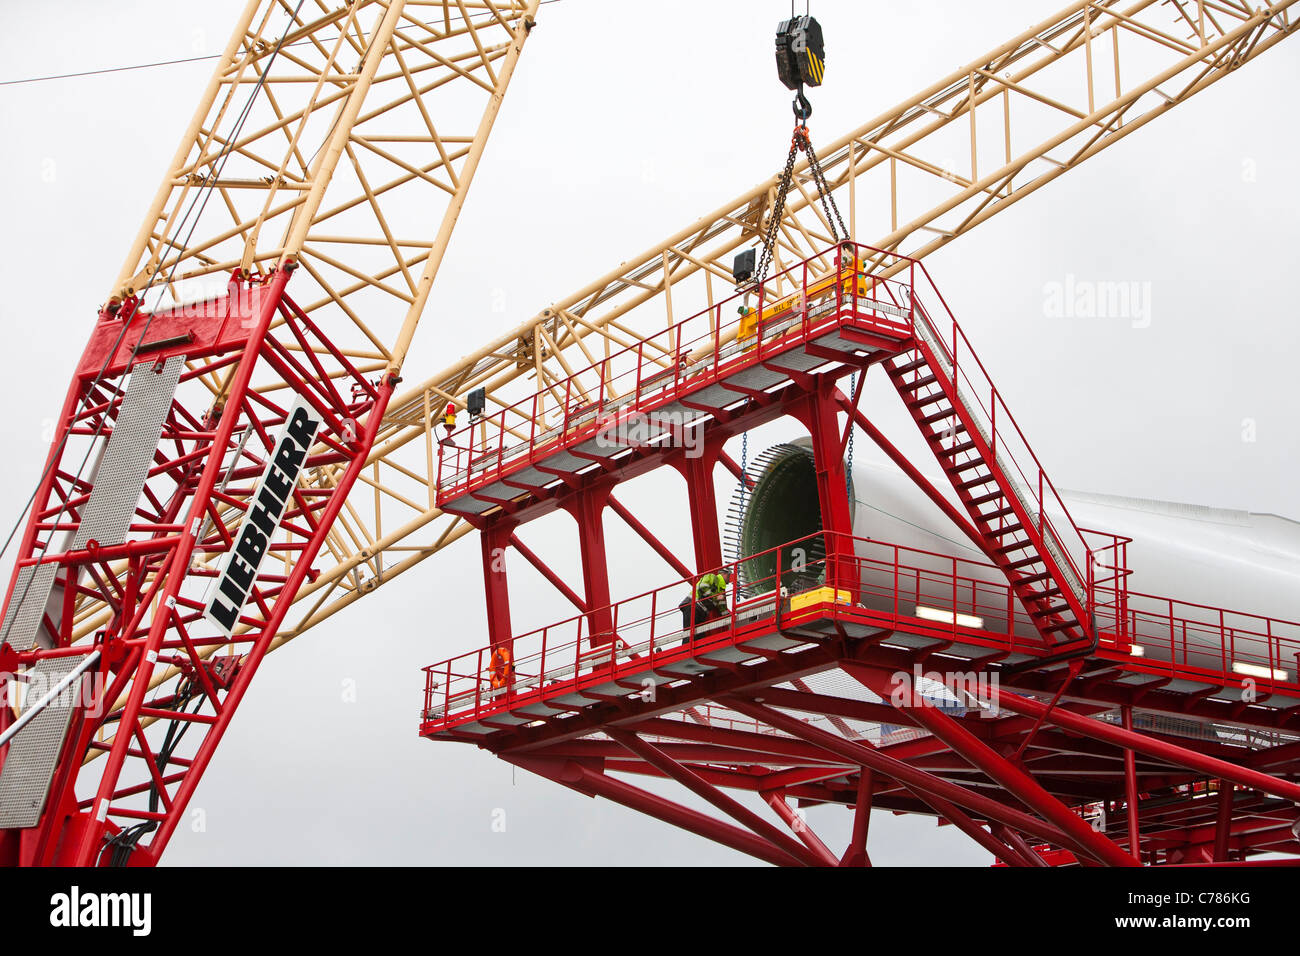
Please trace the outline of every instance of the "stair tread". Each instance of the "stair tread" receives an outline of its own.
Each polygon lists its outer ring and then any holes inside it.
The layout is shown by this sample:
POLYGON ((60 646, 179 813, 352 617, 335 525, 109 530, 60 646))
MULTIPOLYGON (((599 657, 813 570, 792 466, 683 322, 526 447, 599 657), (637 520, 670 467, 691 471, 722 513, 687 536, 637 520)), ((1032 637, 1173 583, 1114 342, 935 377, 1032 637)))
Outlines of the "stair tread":
POLYGON ((1014 586, 1019 586, 1037 583, 1050 579, 1052 575, 1048 572, 1044 571, 1036 574, 1027 576, 1016 581, 1014 586))
POLYGON ((990 527, 989 534, 994 537, 1002 537, 1019 532, 1023 530, 1023 526, 1019 521, 1014 524, 996 527, 990 527))
POLYGON ((1069 605, 1064 603, 1059 605, 1054 606, 1038 611, 1031 612, 1032 616, 1039 617, 1045 617, 1064 612, 1069 610, 1069 605))
POLYGON ((949 401, 947 394, 941 391, 936 393, 909 400, 907 404, 911 407, 918 410, 937 403, 941 401, 949 401))

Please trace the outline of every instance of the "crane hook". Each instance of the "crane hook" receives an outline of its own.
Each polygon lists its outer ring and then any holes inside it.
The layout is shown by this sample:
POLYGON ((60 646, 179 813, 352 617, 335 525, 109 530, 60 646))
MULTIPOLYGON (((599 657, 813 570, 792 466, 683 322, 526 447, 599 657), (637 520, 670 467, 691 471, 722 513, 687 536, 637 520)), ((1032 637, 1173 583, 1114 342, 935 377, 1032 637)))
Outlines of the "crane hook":
POLYGON ((812 105, 805 95, 801 85, 797 92, 796 97, 793 103, 793 110, 796 121, 801 125, 805 123, 811 115, 812 111, 812 105))

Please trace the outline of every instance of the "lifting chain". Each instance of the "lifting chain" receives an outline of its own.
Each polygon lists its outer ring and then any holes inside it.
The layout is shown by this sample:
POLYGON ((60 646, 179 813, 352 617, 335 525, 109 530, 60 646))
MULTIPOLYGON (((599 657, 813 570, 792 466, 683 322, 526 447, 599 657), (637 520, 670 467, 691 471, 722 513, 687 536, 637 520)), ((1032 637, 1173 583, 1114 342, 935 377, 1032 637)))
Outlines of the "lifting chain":
MULTIPOLYGON (((759 265, 754 277, 752 288, 756 290, 765 282, 772 260, 789 190, 793 180, 793 171, 798 152, 807 152, 809 168, 812 173, 828 226, 836 243, 850 240, 849 232, 845 227, 837 205, 828 185, 818 157, 812 145, 806 125, 801 122, 794 129, 790 149, 766 229, 759 265)), ((796 117, 800 113, 796 106, 796 117)))
MULTIPOLYGON (((852 479, 853 469, 854 436, 856 429, 852 419, 853 413, 851 410, 848 426, 849 430, 848 434, 846 464, 846 490, 851 502, 853 497, 852 479)), ((857 406, 857 394, 859 386, 859 372, 854 372, 851 379, 851 386, 850 399, 854 410, 857 406)))

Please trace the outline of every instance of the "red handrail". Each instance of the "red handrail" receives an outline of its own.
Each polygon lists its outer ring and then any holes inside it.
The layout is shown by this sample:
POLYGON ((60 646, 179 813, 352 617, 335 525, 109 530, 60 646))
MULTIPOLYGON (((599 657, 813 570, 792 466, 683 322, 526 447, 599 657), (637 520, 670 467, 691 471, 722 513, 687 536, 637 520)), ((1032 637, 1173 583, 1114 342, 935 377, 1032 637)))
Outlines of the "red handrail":
MULTIPOLYGON (((682 579, 608 606, 616 625, 611 643, 585 648, 587 613, 519 635, 514 641, 514 679, 507 687, 493 691, 487 670, 490 648, 481 648, 426 668, 424 721, 429 725, 450 726, 511 707, 520 697, 537 698, 611 680, 621 674, 645 669, 645 659, 667 654, 692 655, 721 644, 734 643, 750 632, 769 632, 791 614, 862 614, 876 621, 1039 655, 1051 649, 1027 638, 1031 625, 998 567, 917 548, 852 537, 852 549, 826 547, 825 581, 852 582, 850 604, 825 603, 800 612, 787 611, 780 589, 790 578, 783 570, 783 556, 790 548, 831 535, 822 531, 729 565, 733 572, 727 616, 700 625, 692 612, 686 625, 678 625, 675 594, 693 593, 692 579, 682 579), (774 558, 774 573, 740 584, 743 566, 774 558), (835 563, 852 562, 850 575, 835 563), (661 596, 675 593, 665 605, 661 596)), ((1257 677, 1261 687, 1300 688, 1293 669, 1300 666, 1300 623, 1125 591, 1121 574, 1114 597, 1117 608, 1134 601, 1103 635, 1098 654, 1131 661, 1130 666, 1160 673, 1257 677), (1249 674, 1241 667, 1267 668, 1267 673, 1249 674), (1167 661, 1149 656, 1167 649, 1167 661)), ((1114 538, 1114 547, 1122 548, 1128 539, 1114 538)))
MULTIPOLYGON (((813 329, 839 321, 844 299, 843 283, 847 277, 843 248, 836 247, 775 274, 756 291, 760 333, 754 346, 724 357, 721 339, 737 340, 740 319, 722 323, 723 306, 744 302, 751 293, 738 293, 582 369, 523 400, 457 429, 439 447, 436 486, 441 502, 494 480, 507 471, 506 459, 518 457, 509 467, 523 467, 542 438, 573 435, 584 438, 599 431, 601 412, 608 407, 620 415, 644 411, 660 404, 683 386, 683 362, 693 358, 692 369, 706 366, 715 378, 719 368, 733 361, 749 365, 808 336, 813 329), (813 304, 808 291, 821 285, 812 292, 818 301, 832 294, 835 307, 825 315, 814 317, 812 308, 784 309, 780 306, 803 295, 806 306, 813 304), (600 389, 596 402, 574 403, 574 390, 589 399, 580 381, 597 378, 600 389), (789 322, 789 313, 799 312, 800 320, 777 337, 762 335, 762 326, 789 322), (810 274, 809 264, 833 254, 835 268, 818 275, 810 274), (776 296, 771 308, 781 313, 765 319, 772 297, 769 292, 788 284, 792 290, 776 296), (610 387, 620 383, 628 386, 613 404, 605 398, 610 387), (559 421, 538 435, 537 423, 558 413, 559 421), (529 425, 527 435, 518 434, 512 418, 529 425), (507 447, 506 437, 513 434, 518 442, 507 447), (673 387, 665 390, 664 374, 669 376, 673 387), (788 334, 797 328, 799 335, 791 339, 788 334)), ((913 297, 899 292, 908 286, 903 280, 866 276, 854 268, 851 273, 871 280, 873 293, 879 290, 888 298, 868 300, 903 310, 913 297)), ((913 261, 905 257, 864 246, 855 246, 855 264, 865 261, 865 253, 876 254, 891 264, 913 261)), ((855 308, 859 303, 856 281, 852 298, 855 308)))

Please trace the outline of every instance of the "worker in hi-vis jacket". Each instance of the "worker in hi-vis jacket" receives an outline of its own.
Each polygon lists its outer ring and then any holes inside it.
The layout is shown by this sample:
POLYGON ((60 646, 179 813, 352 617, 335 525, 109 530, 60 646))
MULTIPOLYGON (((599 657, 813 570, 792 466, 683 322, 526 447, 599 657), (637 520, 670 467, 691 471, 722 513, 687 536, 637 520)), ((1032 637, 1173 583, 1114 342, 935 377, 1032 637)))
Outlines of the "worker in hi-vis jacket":
POLYGON ((693 619, 696 625, 727 615, 728 608, 726 595, 730 570, 724 567, 720 572, 711 572, 700 576, 696 582, 693 594, 688 596, 679 604, 683 617, 683 629, 689 630, 693 619))

